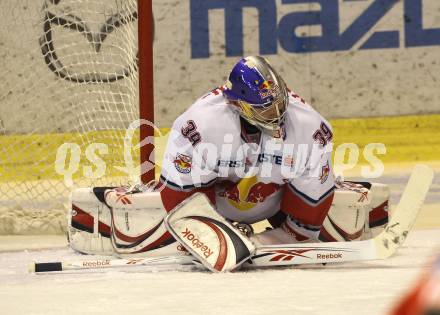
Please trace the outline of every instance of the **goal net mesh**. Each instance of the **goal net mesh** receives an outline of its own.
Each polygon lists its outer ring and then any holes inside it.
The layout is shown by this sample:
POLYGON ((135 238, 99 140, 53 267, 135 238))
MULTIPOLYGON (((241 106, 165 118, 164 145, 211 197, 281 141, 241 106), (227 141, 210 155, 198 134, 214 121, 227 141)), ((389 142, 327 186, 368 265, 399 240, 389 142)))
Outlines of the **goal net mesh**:
MULTIPOLYGON (((128 182, 130 170, 121 168, 126 165, 124 157, 124 137, 128 126, 139 118, 137 56, 137 0, 2 0, 0 15, 0 81, 0 234, 35 234, 62 233, 66 227, 66 211, 71 190, 76 187, 120 185, 128 182)), ((139 150, 130 149, 133 162, 139 161, 139 150)))

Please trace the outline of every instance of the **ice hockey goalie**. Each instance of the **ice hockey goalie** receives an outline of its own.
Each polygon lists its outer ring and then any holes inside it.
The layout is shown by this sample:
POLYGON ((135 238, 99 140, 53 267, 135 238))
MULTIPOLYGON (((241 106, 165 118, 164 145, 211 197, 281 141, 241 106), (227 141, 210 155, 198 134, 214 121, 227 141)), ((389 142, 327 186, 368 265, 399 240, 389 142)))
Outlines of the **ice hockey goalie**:
MULTIPOLYGON (((112 188, 106 187, 84 188, 75 190, 72 195, 72 206, 68 216, 68 237, 71 248, 80 253, 123 256, 148 256, 152 257, 182 253, 186 253, 185 249, 171 237, 164 225, 164 219, 167 214, 161 199, 160 192, 155 191, 150 187, 139 186, 131 188, 126 187, 112 188)), ((381 232, 388 222, 389 213, 388 209, 389 189, 387 185, 377 183, 357 182, 343 182, 338 184, 330 210, 319 233, 319 239, 323 241, 353 241, 371 238, 381 232)), ((281 212, 268 219, 273 225, 267 223, 268 232, 281 229, 279 225, 280 218, 286 218, 281 212)), ((257 239, 266 233, 253 235, 257 239)))
MULTIPOLYGON (((359 182, 336 182, 331 161, 333 132, 330 123, 297 94, 288 89, 283 79, 267 60, 259 56, 250 56, 237 62, 230 73, 226 84, 204 95, 176 119, 171 129, 162 165, 160 180, 151 188, 99 188, 78 190, 73 193, 71 214, 69 218, 69 240, 73 249, 86 253, 114 253, 118 255, 160 255, 191 250, 191 245, 180 239, 173 226, 201 231, 214 221, 220 222, 214 229, 223 242, 230 235, 238 245, 247 248, 242 251, 252 253, 252 244, 257 245, 325 241, 354 241, 371 237, 375 230, 383 227, 388 221, 388 187, 377 183, 359 182), (170 216, 195 194, 204 194, 209 200, 209 205, 192 215, 198 220, 170 224, 170 216), (268 219, 272 228, 259 233, 252 233, 252 224, 268 219), (238 227, 243 234, 234 233, 238 227)), ((214 237, 195 243, 216 246, 214 237)))

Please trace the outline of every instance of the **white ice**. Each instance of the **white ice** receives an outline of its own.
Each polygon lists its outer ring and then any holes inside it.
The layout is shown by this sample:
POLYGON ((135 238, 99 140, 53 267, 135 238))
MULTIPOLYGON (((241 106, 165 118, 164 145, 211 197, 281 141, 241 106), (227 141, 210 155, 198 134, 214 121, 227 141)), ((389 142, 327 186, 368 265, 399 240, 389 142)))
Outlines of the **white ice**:
MULTIPOLYGON (((242 271, 226 274, 213 274, 185 267, 170 266, 157 268, 135 267, 94 272, 69 272, 39 275, 26 272, 31 261, 44 262, 83 258, 65 247, 65 238, 57 236, 32 236, 29 243, 29 237, 5 236, 0 237, 0 314, 223 314, 263 314, 376 315, 387 314, 400 297, 411 288, 433 257, 440 252, 440 177, 438 172, 415 226, 404 245, 395 256, 383 261, 377 261, 314 266, 242 271), (58 248, 54 249, 23 251, 23 248, 58 248)), ((383 177, 380 181, 389 184, 392 190, 391 203, 396 204, 409 175, 399 173, 394 176, 383 177)))
POLYGON ((68 272, 39 275, 27 273, 28 265, 31 261, 48 262, 82 257, 66 248, 54 250, 10 252, 0 253, 0 314, 241 314, 353 314, 386 314, 400 296, 409 289, 440 247, 440 230, 414 230, 397 254, 388 260, 315 266, 243 271, 226 274, 213 274, 184 267, 177 268, 173 266, 156 268, 136 267, 95 272, 68 272))

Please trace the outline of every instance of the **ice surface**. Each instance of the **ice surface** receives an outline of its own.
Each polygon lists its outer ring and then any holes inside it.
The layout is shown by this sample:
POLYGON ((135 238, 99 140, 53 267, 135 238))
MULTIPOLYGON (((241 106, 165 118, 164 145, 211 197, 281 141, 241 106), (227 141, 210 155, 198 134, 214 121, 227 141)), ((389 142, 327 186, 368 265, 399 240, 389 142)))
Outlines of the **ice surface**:
MULTIPOLYGON (((393 258, 380 261, 268 269, 244 271, 227 274, 213 274, 188 267, 164 266, 154 268, 148 267, 136 267, 89 272, 66 272, 54 274, 36 275, 27 273, 28 266, 31 261, 44 262, 84 258, 61 246, 65 243, 65 237, 32 236, 31 243, 24 237, 0 237, 0 314, 223 314, 266 314, 373 315, 386 314, 401 295, 409 289, 435 254, 440 252, 440 177, 438 172, 416 224, 418 228, 433 227, 437 229, 412 231, 404 245, 393 258), (24 248, 58 248, 35 251, 16 251, 24 248)), ((377 181, 389 183, 392 189, 392 204, 397 202, 409 176, 398 172, 398 176, 385 177, 377 181)))
POLYGON ((66 259, 83 258, 68 249, 10 252, 0 253, 0 314, 241 314, 351 314, 386 314, 398 297, 406 291, 417 278, 423 268, 427 266, 432 256, 440 250, 440 229, 413 231, 404 245, 393 258, 381 261, 309 266, 243 271, 226 274, 213 274, 188 267, 163 266, 159 268, 135 267, 94 272, 68 272, 39 275, 27 273, 28 265, 31 261, 45 262, 66 259))

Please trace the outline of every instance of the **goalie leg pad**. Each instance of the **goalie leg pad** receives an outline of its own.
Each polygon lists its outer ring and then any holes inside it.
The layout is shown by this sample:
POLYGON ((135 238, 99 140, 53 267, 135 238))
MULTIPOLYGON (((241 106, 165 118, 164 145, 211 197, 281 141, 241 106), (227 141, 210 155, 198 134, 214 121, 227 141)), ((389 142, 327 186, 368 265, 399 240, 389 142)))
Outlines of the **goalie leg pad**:
POLYGON ((379 234, 384 228, 388 222, 388 210, 389 188, 387 185, 375 183, 357 182, 342 182, 335 192, 333 203, 321 229, 319 237, 320 241, 353 241, 369 239, 379 234))
POLYGON ((122 188, 106 191, 105 199, 111 210, 111 225, 112 229, 111 240, 116 255, 120 257, 152 257, 172 255, 185 252, 166 229, 164 223, 164 219, 167 213, 163 206, 159 192, 150 191, 134 193, 128 193, 122 188))
POLYGON ((163 222, 166 212, 162 204, 159 193, 150 191, 129 193, 126 188, 96 187, 94 188, 83 188, 74 190, 72 194, 72 207, 68 215, 68 238, 70 247, 76 251, 86 254, 103 255, 114 255, 122 257, 153 257, 180 254, 187 254, 186 250, 179 244, 175 240, 166 229, 163 222))
POLYGON ((255 251, 255 246, 247 237, 243 235, 235 228, 229 222, 216 212, 214 207, 203 193, 197 193, 188 198, 169 213, 165 220, 166 227, 177 240, 206 267, 212 271, 217 272, 221 272, 234 270, 252 256, 255 251))
POLYGON ((388 224, 389 220, 389 204, 390 190, 388 185, 377 183, 372 183, 370 190, 372 196, 368 213, 368 225, 366 225, 366 231, 364 239, 374 237, 381 233, 388 224))
POLYGON ((110 210, 103 201, 103 192, 108 188, 104 187, 86 188, 77 189, 72 192, 71 201, 72 206, 68 214, 68 240, 70 247, 74 250, 84 254, 107 255, 112 255, 113 250, 110 238, 111 234, 111 221, 110 210))
POLYGON ((370 202, 368 189, 360 185, 354 186, 345 186, 341 189, 336 189, 333 203, 324 222, 320 232, 319 239, 326 242, 345 241, 354 241, 361 240, 364 232, 366 221, 367 209, 370 202))

